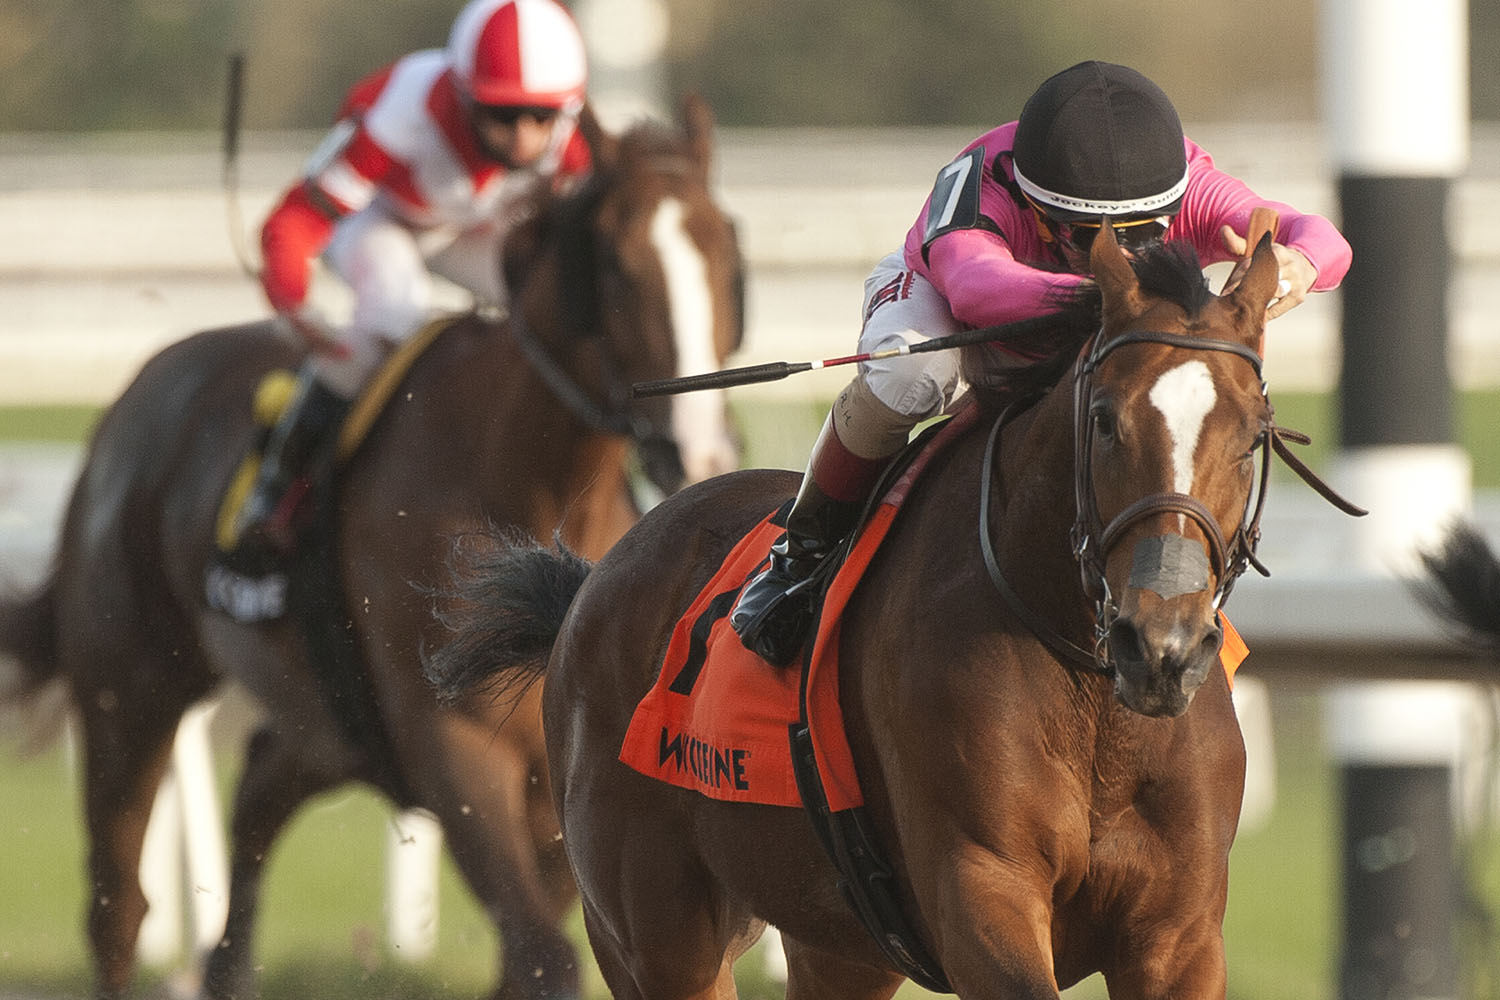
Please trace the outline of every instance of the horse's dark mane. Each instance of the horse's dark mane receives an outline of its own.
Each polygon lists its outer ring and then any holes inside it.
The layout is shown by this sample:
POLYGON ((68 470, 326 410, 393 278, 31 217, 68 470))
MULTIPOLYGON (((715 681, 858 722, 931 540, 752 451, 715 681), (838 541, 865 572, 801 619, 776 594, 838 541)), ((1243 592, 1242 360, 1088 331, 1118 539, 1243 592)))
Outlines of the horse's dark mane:
MULTIPOLYGON (((1101 327, 1103 301, 1097 283, 1086 282, 1053 298, 1054 312, 1008 325, 1009 334, 996 339, 1010 353, 1034 359, 1034 363, 1018 367, 1012 362, 997 372, 990 346, 963 347, 960 368, 981 406, 990 410, 1021 397, 1041 395, 1052 388, 1065 374, 1089 337, 1101 327)), ((1203 276, 1197 252, 1190 244, 1174 241, 1145 247, 1131 259, 1143 293, 1176 303, 1190 316, 1195 316, 1214 298, 1203 276)))
POLYGON ((1143 292, 1150 296, 1167 299, 1181 307, 1189 317, 1197 316, 1213 297, 1202 272, 1202 265, 1195 248, 1182 240, 1152 245, 1138 252, 1132 263, 1143 292))
POLYGON ((1054 298, 1055 311, 1007 325, 997 341, 1003 348, 981 345, 961 348, 960 369, 980 405, 987 410, 996 409, 1020 398, 1038 396, 1049 390, 1065 373, 1089 337, 1100 328, 1102 313, 1102 298, 1096 285, 1090 281, 1054 298), (1008 356, 1001 364, 995 364, 998 349, 1008 356), (1016 355, 1032 360, 1028 363, 1015 360, 1016 355))

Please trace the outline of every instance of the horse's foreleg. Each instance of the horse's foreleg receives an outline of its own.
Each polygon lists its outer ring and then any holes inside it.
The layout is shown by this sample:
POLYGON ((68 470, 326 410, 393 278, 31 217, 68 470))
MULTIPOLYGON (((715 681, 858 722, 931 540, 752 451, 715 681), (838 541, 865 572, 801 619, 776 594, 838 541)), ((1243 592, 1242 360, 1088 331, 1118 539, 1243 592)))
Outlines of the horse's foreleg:
POLYGON ((134 971, 136 942, 148 905, 139 882, 139 868, 143 841, 158 787, 170 758, 175 727, 183 709, 166 701, 150 706, 127 704, 115 690, 79 689, 74 695, 83 719, 85 748, 85 810, 90 842, 88 865, 91 882, 91 899, 87 922, 99 998, 123 997, 134 971))
POLYGON ((888 1000, 904 982, 904 977, 887 969, 876 968, 864 963, 851 962, 844 956, 802 945, 795 939, 782 935, 788 969, 786 1000, 817 1000, 821 998, 845 998, 849 1000, 888 1000))
POLYGON ((682 940, 661 944, 634 939, 627 945, 608 930, 609 922, 585 900, 583 906, 585 929, 600 972, 614 1000, 721 1000, 737 996, 733 962, 747 950, 759 933, 740 935, 742 941, 726 943, 719 935, 697 936, 689 926, 682 940), (711 947, 698 947, 708 941, 711 947))
POLYGON ((498 928, 502 952, 502 980, 495 994, 498 999, 578 996, 580 978, 576 950, 561 928, 561 919, 576 894, 560 853, 549 803, 544 814, 531 807, 536 764, 503 739, 494 740, 490 727, 450 718, 442 726, 454 743, 445 754, 455 771, 444 776, 442 789, 421 802, 439 816, 455 863, 498 928), (465 770, 460 762, 486 759, 487 767, 465 770), (538 843, 547 845, 539 856, 538 843))
POLYGON ((1222 918, 1210 916, 1186 928, 1166 922, 1168 926, 1157 932, 1144 929, 1138 934, 1131 935, 1131 946, 1125 954, 1124 967, 1104 970, 1110 996, 1122 1000, 1224 1000, 1227 989, 1226 958, 1221 930, 1222 918))
POLYGON ((349 778, 354 762, 352 756, 343 764, 322 754, 314 765, 294 742, 275 730, 265 727, 255 733, 248 745, 243 771, 237 788, 231 827, 232 858, 227 921, 223 938, 207 957, 202 988, 205 999, 252 995, 252 945, 264 864, 273 842, 300 805, 314 795, 349 778))
POLYGON ((988 851, 972 845, 951 853, 947 862, 948 879, 929 876, 922 882, 939 887, 929 902, 930 919, 937 925, 937 957, 955 991, 962 996, 994 996, 1017 1000, 1057 1000, 1060 994, 1054 971, 1052 928, 1051 880, 1025 865, 1003 862, 988 851))

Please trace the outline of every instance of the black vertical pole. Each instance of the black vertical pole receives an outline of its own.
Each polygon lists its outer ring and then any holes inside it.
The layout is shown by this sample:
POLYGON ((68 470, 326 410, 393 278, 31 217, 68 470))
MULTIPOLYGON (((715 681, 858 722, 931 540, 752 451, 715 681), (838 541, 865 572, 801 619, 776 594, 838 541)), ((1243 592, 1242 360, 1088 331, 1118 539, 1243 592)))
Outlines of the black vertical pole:
POLYGON ((1343 232, 1354 249, 1354 263, 1342 286, 1342 359, 1338 397, 1340 444, 1346 449, 1371 446, 1447 444, 1454 440, 1453 395, 1448 365, 1448 286, 1451 254, 1446 216, 1450 181, 1444 177, 1391 177, 1344 173, 1338 187, 1343 232))
POLYGON ((1456 997, 1458 984, 1453 915, 1458 899, 1454 877, 1451 769, 1446 765, 1349 764, 1342 769, 1344 922, 1340 996, 1343 1000, 1371 1000, 1456 997))
MULTIPOLYGON (((1448 283, 1452 255, 1446 219, 1450 182, 1468 165, 1467 0, 1322 0, 1325 103, 1340 171, 1338 190, 1343 229, 1355 257, 1342 288, 1342 361, 1338 394, 1341 472, 1352 495, 1366 497, 1372 514, 1356 531, 1349 569, 1377 575, 1407 572, 1425 532, 1469 502, 1469 458, 1454 443, 1453 393, 1448 369, 1448 283)), ((1329 695, 1330 745, 1342 768, 1343 922, 1339 994, 1342 1000, 1449 1000, 1459 993, 1454 918, 1458 900, 1452 790, 1465 692, 1461 686, 1395 681, 1344 685, 1329 695)))

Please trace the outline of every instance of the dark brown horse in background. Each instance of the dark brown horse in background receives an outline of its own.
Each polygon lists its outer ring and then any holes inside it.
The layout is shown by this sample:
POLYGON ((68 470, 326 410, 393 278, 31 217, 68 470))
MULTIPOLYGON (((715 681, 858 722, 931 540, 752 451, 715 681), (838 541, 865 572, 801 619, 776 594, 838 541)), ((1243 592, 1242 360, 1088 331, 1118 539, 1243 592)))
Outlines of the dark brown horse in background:
POLYGON ((0 646, 22 659, 32 691, 55 678, 68 684, 84 737, 90 899, 88 925, 101 997, 119 997, 128 987, 145 902, 137 877, 143 833, 181 714, 228 677, 242 683, 263 704, 267 718, 250 743, 233 810, 231 886, 227 934, 208 960, 203 992, 215 998, 252 992, 252 936, 263 860, 284 824, 309 797, 350 780, 368 781, 402 807, 425 807, 439 818, 458 867, 500 931, 503 973, 496 997, 570 996, 578 990, 577 960, 557 923, 574 897, 547 788, 538 702, 523 703, 514 713, 442 709, 421 673, 418 650, 436 639, 426 587, 440 582, 453 535, 487 524, 512 525, 545 536, 554 531, 596 557, 639 517, 627 483, 634 437, 646 468, 663 492, 733 467, 736 453, 720 397, 687 413, 666 403, 630 403, 626 388, 636 380, 714 369, 741 339, 741 264, 734 230, 709 193, 712 118, 702 102, 688 101, 681 130, 645 123, 615 137, 584 116, 597 169, 576 191, 546 195, 507 245, 510 317, 464 316, 418 358, 337 478, 333 573, 311 584, 327 598, 332 632, 350 637, 361 675, 355 689, 330 692, 320 678, 327 669, 291 621, 246 626, 206 607, 204 595, 219 497, 253 438, 250 396, 266 371, 300 361, 284 330, 270 322, 197 334, 157 354, 101 420, 70 503, 51 575, 36 595, 0 608, 0 646), (338 707, 351 701, 367 710, 364 739, 354 739, 338 707))
MULTIPOLYGON (((1222 299, 1209 291, 1191 251, 1165 246, 1128 262, 1107 228, 1092 251, 1102 301, 1067 382, 997 433, 969 432, 935 457, 907 500, 841 617, 840 702, 874 837, 887 853, 895 896, 919 945, 959 995, 1038 1000, 1101 971, 1113 996, 1146 1000, 1224 998, 1226 973, 1221 929, 1246 760, 1220 652, 1219 603, 1252 556, 1259 515, 1256 451, 1284 451, 1259 374, 1258 347, 1278 274, 1268 240, 1262 240, 1239 287, 1222 299)), ((444 612, 459 635, 430 658, 429 671, 451 696, 507 682, 511 693, 544 676, 543 709, 553 787, 594 953, 615 997, 672 1000, 733 996, 732 964, 771 923, 782 932, 792 997, 889 998, 903 977, 841 897, 837 874, 806 816, 793 809, 721 801, 644 777, 617 760, 632 711, 654 682, 675 623, 739 538, 796 490, 793 474, 750 470, 696 485, 656 507, 597 564, 513 540, 476 549, 444 612)))

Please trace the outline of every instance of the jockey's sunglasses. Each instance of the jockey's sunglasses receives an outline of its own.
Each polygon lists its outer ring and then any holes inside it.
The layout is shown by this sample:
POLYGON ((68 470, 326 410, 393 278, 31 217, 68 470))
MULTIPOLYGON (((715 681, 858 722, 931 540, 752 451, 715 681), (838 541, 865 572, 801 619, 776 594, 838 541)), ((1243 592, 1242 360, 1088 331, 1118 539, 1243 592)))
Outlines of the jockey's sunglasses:
POLYGON ((561 109, 542 106, 511 106, 477 105, 475 109, 476 114, 488 122, 513 128, 522 117, 529 118, 539 124, 547 124, 559 115, 561 109))
MULTIPOLYGON (((1064 222, 1050 218, 1029 196, 1027 199, 1041 224, 1058 244, 1076 252, 1088 254, 1101 229, 1103 223, 1088 221, 1064 222)), ((1167 214, 1153 217, 1110 220, 1118 245, 1127 249, 1139 248, 1161 240, 1171 220, 1167 214)))

